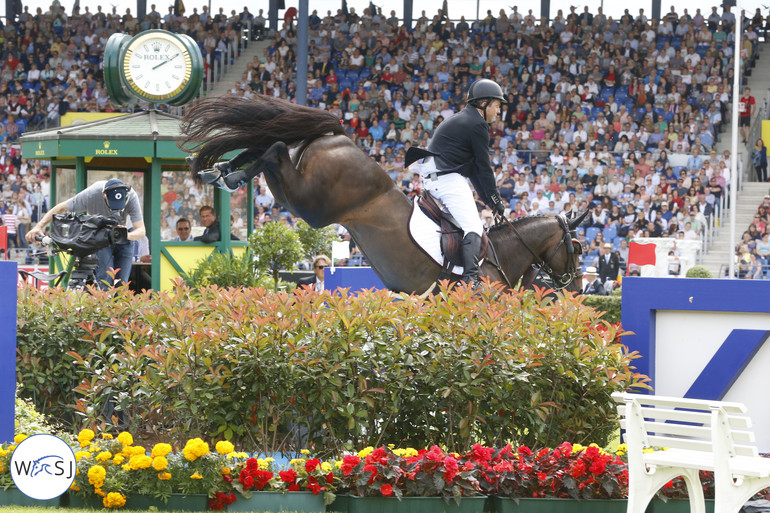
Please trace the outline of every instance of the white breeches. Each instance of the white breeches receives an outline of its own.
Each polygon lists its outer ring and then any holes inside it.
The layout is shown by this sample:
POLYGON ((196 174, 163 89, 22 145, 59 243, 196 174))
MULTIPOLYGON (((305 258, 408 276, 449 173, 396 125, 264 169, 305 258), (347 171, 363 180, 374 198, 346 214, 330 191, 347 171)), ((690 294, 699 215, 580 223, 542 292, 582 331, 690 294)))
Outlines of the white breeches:
POLYGON ((474 232, 481 237, 483 230, 483 224, 479 215, 470 185, 467 179, 458 173, 452 173, 432 178, 424 177, 425 188, 436 198, 442 202, 466 234, 474 232))

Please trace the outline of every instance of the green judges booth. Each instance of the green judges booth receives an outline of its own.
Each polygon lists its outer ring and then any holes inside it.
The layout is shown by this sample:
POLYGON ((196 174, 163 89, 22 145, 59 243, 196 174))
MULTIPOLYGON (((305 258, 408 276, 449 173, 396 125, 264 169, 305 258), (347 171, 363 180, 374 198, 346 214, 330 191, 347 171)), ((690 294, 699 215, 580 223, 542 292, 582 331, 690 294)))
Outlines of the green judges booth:
MULTIPOLYGON (((180 118, 153 109, 132 114, 122 115, 25 134, 21 138, 22 158, 50 161, 51 205, 67 199, 96 181, 117 177, 129 184, 136 190, 142 204, 152 263, 142 264, 135 261, 132 278, 138 270, 148 276, 153 290, 169 290, 178 276, 194 269, 199 261, 216 251, 240 253, 246 250, 246 234, 253 232, 253 188, 244 188, 233 194, 205 185, 193 184, 185 161, 186 153, 178 148, 180 118), (214 206, 221 226, 221 241, 217 243, 187 242, 174 242, 175 228, 167 221, 176 219, 180 212, 186 212, 195 232, 201 230, 197 209, 206 204, 214 206), (240 221, 234 225, 240 241, 230 241, 231 213, 240 221)), ((51 272, 58 271, 62 263, 53 262, 51 272)))

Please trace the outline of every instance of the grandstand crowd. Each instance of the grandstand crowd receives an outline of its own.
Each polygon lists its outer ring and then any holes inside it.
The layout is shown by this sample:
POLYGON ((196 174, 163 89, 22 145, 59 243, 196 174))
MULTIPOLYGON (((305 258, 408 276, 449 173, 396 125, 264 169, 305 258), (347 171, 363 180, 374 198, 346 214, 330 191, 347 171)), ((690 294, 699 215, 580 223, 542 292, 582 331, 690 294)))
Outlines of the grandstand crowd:
MULTIPOLYGON (((642 8, 635 16, 628 10, 618 19, 573 7, 547 22, 513 7, 475 22, 451 20, 440 10, 430 18, 424 10, 411 29, 371 4, 360 15, 354 11, 310 15, 307 104, 337 114, 350 138, 375 160, 410 197, 420 192, 420 177, 404 166, 405 151, 412 145, 426 146, 438 124, 464 107, 467 88, 476 77, 492 78, 508 93, 500 120, 490 127, 490 157, 511 219, 533 214, 554 215, 573 208, 592 209, 579 238, 585 246, 583 265, 591 265, 606 243, 624 260, 628 240, 635 237, 668 237, 686 240, 698 239, 728 190, 731 154, 714 151, 732 102, 735 16, 728 6, 678 13, 673 5, 660 21, 649 19, 642 8)), ((101 59, 105 43, 113 31, 132 33, 156 27, 190 34, 207 54, 220 59, 228 43, 240 37, 242 27, 250 24, 256 37, 270 39, 264 55, 248 63, 229 94, 250 97, 260 93, 296 101, 297 57, 296 10, 289 10, 279 31, 267 31, 263 11, 211 15, 205 7, 186 16, 161 15, 154 8, 140 21, 127 13, 77 12, 69 14, 55 1, 48 12, 22 13, 14 26, 6 25, 0 87, 0 106, 4 112, 2 171, 4 212, 28 211, 31 223, 47 208, 46 162, 21 160, 16 143, 21 132, 54 125, 67 110, 115 111, 101 81, 101 59)), ((173 238, 176 220, 182 217, 198 222, 197 211, 211 196, 207 187, 194 187, 181 173, 163 173, 163 239, 173 238)), ((740 58, 744 70, 754 66, 759 36, 770 25, 758 8, 753 17, 744 17, 740 58)), ((256 226, 276 218, 291 224, 292 220, 262 186, 256 193, 256 226)), ((245 236, 244 208, 235 208, 234 231, 245 236)), ((770 219, 767 210, 753 226, 761 240, 770 219)), ((748 253, 764 264, 769 260, 754 244, 748 253)), ((740 98, 747 105, 754 99, 747 87, 740 98)), ((479 204, 480 216, 491 223, 491 214, 479 204)))

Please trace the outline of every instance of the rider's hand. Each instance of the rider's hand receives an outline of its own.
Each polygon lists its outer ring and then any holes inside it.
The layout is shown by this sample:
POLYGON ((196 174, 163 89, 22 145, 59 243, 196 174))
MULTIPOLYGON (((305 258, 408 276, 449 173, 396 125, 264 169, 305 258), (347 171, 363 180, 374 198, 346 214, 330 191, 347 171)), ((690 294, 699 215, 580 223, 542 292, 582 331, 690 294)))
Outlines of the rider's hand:
POLYGON ((498 194, 492 194, 491 198, 492 202, 492 208, 493 212, 497 215, 503 216, 506 208, 502 200, 498 194))

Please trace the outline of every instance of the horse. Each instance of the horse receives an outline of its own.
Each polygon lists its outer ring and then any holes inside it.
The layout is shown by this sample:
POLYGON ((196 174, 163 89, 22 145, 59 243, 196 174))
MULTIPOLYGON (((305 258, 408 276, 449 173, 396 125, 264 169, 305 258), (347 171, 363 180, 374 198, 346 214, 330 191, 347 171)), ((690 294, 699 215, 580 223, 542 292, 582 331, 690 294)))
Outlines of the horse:
MULTIPOLYGON (((188 158, 193 178, 199 182, 202 176, 208 181, 232 191, 262 173, 277 202, 316 229, 336 222, 346 228, 383 284, 392 291, 421 294, 430 291, 440 277, 445 277, 444 268, 417 246, 407 229, 413 209, 412 203, 382 168, 345 135, 339 119, 327 111, 298 105, 268 96, 259 95, 254 99, 225 96, 204 98, 189 106, 181 121, 182 138, 178 145, 193 155, 188 158), (240 149, 240 154, 230 161, 220 162, 222 155, 240 149)), ((581 249, 573 233, 588 211, 575 218, 536 216, 523 217, 512 222, 501 219, 486 232, 492 249, 480 267, 480 276, 513 288, 521 281, 521 286, 530 287, 540 269, 550 276, 554 288, 579 289, 581 274, 577 259, 581 249)))

